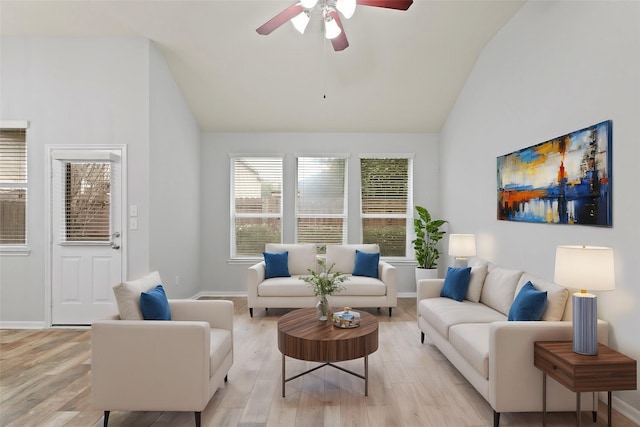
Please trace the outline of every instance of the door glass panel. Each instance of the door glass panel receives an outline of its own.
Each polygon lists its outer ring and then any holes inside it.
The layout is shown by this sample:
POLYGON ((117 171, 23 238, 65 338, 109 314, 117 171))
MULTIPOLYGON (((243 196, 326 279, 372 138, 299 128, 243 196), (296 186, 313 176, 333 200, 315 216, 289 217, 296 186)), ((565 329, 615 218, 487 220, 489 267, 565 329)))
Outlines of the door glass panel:
POLYGON ((106 242, 110 241, 111 195, 111 162, 69 162, 65 164, 64 203, 64 230, 63 234, 65 242, 85 242, 89 241, 106 242))

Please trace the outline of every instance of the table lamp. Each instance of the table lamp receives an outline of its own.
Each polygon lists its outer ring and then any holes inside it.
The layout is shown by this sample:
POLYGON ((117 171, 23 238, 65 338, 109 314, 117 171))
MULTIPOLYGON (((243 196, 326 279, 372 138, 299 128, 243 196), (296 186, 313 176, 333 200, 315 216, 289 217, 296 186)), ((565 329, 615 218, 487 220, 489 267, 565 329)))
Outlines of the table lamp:
POLYGON ((449 239, 449 245, 448 254, 455 257, 455 267, 467 267, 467 256, 476 256, 476 251, 475 234, 450 234, 449 239))
POLYGON ((589 290, 594 291, 611 290, 615 288, 614 259, 612 248, 591 246, 558 246, 556 252, 554 281, 559 285, 575 289, 582 289, 572 295, 573 313, 573 351, 578 354, 589 355, 598 355, 597 325, 597 296, 586 291, 589 290))

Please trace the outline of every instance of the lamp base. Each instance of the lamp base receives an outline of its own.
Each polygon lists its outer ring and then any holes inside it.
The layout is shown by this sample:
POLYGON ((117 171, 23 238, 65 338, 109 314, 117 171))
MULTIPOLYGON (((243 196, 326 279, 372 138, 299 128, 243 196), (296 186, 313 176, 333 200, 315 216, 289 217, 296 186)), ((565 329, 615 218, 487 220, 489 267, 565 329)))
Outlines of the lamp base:
POLYGON ((468 261, 466 257, 456 257, 455 260, 454 267, 457 268, 466 268, 468 265, 468 261))
POLYGON ((574 293, 572 297, 573 309, 573 352, 584 355, 598 355, 597 323, 597 299, 596 295, 587 293, 574 293))

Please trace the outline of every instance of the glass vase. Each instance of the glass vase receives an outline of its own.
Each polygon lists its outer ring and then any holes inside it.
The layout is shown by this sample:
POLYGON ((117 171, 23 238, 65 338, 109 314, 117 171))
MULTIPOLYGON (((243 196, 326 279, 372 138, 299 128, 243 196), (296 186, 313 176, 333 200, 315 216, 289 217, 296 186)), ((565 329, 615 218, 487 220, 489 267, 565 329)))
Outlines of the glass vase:
POLYGON ((322 295, 319 298, 318 302, 316 305, 316 310, 317 316, 319 321, 327 321, 329 317, 329 304, 326 296, 322 295))

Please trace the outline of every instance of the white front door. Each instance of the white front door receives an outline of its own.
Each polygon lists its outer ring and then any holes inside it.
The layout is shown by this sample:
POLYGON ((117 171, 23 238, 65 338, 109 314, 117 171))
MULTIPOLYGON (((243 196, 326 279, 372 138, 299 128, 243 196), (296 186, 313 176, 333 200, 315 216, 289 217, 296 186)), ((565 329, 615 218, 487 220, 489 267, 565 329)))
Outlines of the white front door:
POLYGON ((51 236, 50 276, 51 280, 51 325, 88 325, 92 322, 117 312, 112 287, 123 280, 122 184, 123 170, 122 149, 54 149, 50 151, 51 184, 50 188, 51 236))

